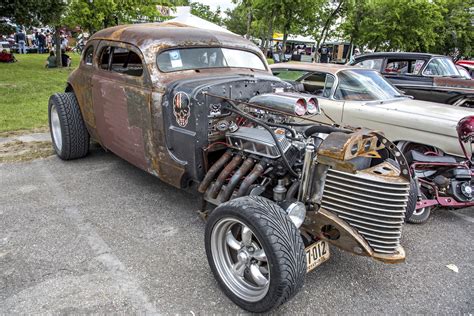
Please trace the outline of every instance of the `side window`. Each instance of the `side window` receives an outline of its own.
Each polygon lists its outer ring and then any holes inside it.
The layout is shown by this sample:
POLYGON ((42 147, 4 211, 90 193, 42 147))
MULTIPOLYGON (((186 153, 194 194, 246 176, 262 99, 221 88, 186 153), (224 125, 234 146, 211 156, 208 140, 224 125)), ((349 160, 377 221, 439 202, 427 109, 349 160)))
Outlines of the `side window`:
POLYGON ((109 68, 109 60, 111 55, 112 47, 105 47, 102 51, 100 59, 100 68, 106 70, 110 69, 109 68))
POLYGON ((301 83, 303 83, 305 90, 306 91, 310 93, 318 95, 322 94, 322 93, 324 89, 326 77, 326 74, 322 73, 312 73, 312 74, 308 76, 301 81, 301 83))
POLYGON ((413 62, 412 61, 411 67, 411 71, 410 73, 417 75, 421 74, 420 73, 420 71, 425 63, 425 60, 417 60, 413 62))
POLYGON ((93 54, 94 48, 95 47, 92 46, 88 47, 84 54, 83 60, 86 65, 92 65, 93 61, 93 54))
POLYGON ((132 76, 142 76, 143 72, 143 66, 141 58, 134 52, 128 49, 120 47, 105 47, 102 51, 100 59, 100 65, 101 69, 107 70, 124 74, 132 76))
POLYGON ((384 70, 384 73, 393 74, 406 74, 408 71, 408 61, 406 60, 391 60, 389 59, 386 66, 384 70))
POLYGON ((272 69, 273 75, 274 75, 283 80, 294 81, 296 81, 308 73, 306 71, 298 70, 278 69, 272 69))
POLYGON ((143 73, 143 65, 140 57, 134 52, 125 48, 114 47, 112 56, 111 67, 110 71, 126 74, 132 76, 141 76, 143 73))
POLYGON ((394 60, 389 59, 387 62, 386 69, 385 67, 384 73, 395 74, 414 74, 414 75, 418 74, 424 63, 424 61, 422 60, 394 60))
POLYGON ((322 97, 327 98, 329 98, 331 94, 331 91, 334 85, 335 79, 333 76, 328 74, 327 76, 326 74, 326 79, 324 89, 322 95, 322 97))
POLYGON ((375 70, 380 71, 382 64, 383 59, 379 59, 370 59, 364 60, 355 64, 357 66, 364 68, 374 69, 375 70))

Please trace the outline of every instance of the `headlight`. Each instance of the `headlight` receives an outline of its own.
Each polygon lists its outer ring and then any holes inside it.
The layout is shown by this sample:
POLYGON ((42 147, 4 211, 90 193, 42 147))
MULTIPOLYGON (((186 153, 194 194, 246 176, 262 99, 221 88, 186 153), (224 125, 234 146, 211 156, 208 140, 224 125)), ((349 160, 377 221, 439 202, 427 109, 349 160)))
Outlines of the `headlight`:
POLYGON ((306 216, 306 209, 305 205, 301 202, 293 202, 287 207, 286 211, 291 220, 298 229, 302 224, 303 223, 306 216))

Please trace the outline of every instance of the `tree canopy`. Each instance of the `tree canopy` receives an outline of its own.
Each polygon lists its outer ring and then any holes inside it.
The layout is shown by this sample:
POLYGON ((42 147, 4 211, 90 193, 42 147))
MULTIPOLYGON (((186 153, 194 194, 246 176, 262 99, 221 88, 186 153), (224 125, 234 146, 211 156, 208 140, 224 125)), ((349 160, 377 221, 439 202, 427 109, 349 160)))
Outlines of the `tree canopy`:
POLYGON ((172 6, 171 1, 151 0, 68 0, 69 2, 67 13, 64 20, 66 25, 73 26, 78 26, 93 33, 100 29, 119 24, 134 22, 144 22, 155 21, 161 16, 160 12, 157 8, 159 5, 164 6, 172 6))
MULTIPOLYGON (((158 6, 172 7, 182 5, 191 5, 191 13, 219 25, 224 25, 232 32, 246 36, 261 39, 265 49, 271 40, 274 32, 282 33, 285 42, 289 34, 311 35, 318 44, 335 37, 348 41, 354 45, 377 50, 397 50, 472 55, 473 46, 474 4, 473 0, 274 0, 234 0, 235 7, 222 13, 220 7, 213 11, 210 6, 197 1, 183 0, 1 0, 0 5, 0 15, 14 23, 25 26, 35 26, 42 25, 80 27, 91 32, 110 26, 122 23, 155 21, 162 18, 158 6)), ((0 30, 5 29, 6 23, 0 21, 0 30)))

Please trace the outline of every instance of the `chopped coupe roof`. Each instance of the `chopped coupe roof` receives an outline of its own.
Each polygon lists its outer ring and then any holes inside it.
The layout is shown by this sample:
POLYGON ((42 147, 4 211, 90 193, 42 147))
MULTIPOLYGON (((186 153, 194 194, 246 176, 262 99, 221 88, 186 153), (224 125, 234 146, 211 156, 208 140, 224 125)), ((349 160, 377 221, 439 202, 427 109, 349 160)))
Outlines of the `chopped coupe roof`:
POLYGON ((289 69, 293 70, 316 71, 321 71, 333 74, 335 74, 340 71, 350 69, 363 69, 356 66, 342 65, 338 64, 320 63, 304 63, 300 62, 298 63, 279 63, 270 65, 270 69, 289 69))
POLYGON ((126 25, 121 25, 101 30, 93 35, 91 39, 115 40, 132 44, 143 50, 152 45, 160 45, 164 47, 183 46, 217 46, 238 47, 260 52, 260 50, 252 43, 242 37, 233 34, 191 27, 178 23, 171 23, 150 23, 126 25))

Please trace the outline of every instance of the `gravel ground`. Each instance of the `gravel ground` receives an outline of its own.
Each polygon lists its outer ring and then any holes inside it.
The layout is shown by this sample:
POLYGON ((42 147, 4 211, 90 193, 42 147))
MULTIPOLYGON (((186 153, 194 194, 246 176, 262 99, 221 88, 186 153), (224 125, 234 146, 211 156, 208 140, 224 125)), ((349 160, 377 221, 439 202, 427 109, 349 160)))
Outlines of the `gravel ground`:
MULTIPOLYGON (((203 237, 204 224, 196 212, 199 201, 197 196, 173 188, 116 157, 95 148, 88 157, 80 160, 65 162, 55 157, 24 163, 0 164, 0 313, 98 313, 109 312, 132 313, 137 312, 160 313, 239 313, 243 312, 222 294, 211 273, 205 257, 203 237)), ((420 226, 409 225, 404 229, 403 244, 407 253, 407 263, 396 265, 387 265, 339 251, 333 247, 331 259, 308 275, 304 287, 300 293, 276 312, 286 314, 342 313, 347 314, 377 313, 468 314, 474 312, 474 214, 470 208, 456 211, 441 210, 434 213, 427 224, 420 226), (458 273, 446 268, 447 264, 454 264, 460 269, 458 273)))

